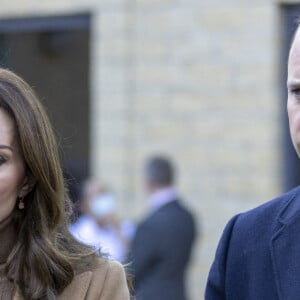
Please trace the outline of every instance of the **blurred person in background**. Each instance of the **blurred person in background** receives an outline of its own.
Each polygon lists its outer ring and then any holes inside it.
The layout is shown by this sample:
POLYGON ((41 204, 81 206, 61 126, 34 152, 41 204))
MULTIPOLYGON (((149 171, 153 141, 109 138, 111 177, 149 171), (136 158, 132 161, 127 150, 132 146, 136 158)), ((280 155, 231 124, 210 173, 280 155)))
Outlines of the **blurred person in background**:
POLYGON ((130 241, 134 233, 134 226, 129 222, 122 222, 117 218, 116 211, 116 201, 112 193, 103 185, 98 181, 94 179, 86 181, 83 188, 82 199, 80 202, 80 209, 81 215, 75 223, 70 226, 70 231, 76 239, 84 243, 97 249, 101 249, 102 252, 107 254, 110 258, 123 262, 126 258, 130 241))
POLYGON ((195 239, 195 224, 192 214, 184 207, 174 186, 174 180, 175 174, 173 165, 169 159, 161 156, 156 156, 149 159, 145 165, 145 185, 148 195, 149 213, 145 220, 142 221, 138 227, 132 245, 130 259, 134 281, 136 300, 186 300, 185 275, 190 258, 193 244, 195 239))

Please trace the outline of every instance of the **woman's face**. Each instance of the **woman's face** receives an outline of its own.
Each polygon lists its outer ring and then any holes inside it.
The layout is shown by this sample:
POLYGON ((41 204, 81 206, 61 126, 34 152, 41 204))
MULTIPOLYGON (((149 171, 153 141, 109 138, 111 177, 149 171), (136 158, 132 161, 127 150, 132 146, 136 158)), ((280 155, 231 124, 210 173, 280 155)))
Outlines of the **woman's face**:
POLYGON ((16 204, 17 198, 22 196, 22 190, 24 186, 25 182, 25 166, 19 147, 18 143, 15 137, 15 127, 13 119, 6 113, 6 111, 0 108, 0 221, 4 220, 13 210, 16 204))

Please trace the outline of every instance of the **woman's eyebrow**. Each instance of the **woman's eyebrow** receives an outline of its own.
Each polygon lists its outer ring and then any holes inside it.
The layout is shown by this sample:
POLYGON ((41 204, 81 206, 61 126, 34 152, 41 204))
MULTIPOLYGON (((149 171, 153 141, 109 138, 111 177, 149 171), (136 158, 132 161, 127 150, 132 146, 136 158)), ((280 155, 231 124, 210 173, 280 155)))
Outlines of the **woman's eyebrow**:
POLYGON ((11 146, 0 144, 0 149, 8 149, 13 152, 13 148, 11 146))

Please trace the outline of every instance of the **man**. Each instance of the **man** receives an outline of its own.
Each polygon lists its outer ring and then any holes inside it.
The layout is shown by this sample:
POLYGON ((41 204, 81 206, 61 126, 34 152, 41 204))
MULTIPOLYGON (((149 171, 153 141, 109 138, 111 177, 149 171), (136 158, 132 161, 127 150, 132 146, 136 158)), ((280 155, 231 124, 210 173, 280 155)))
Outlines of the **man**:
POLYGON ((182 204, 173 185, 174 183, 174 172, 173 167, 170 161, 163 157, 153 157, 147 161, 145 168, 145 183, 147 191, 150 195, 149 200, 150 212, 147 218, 138 226, 136 234, 132 244, 131 260, 135 284, 136 300, 187 300, 185 285, 185 274, 195 236, 195 227, 192 215, 182 204))
MULTIPOLYGON (((217 250, 214 262, 211 268, 207 284, 205 299, 210 300, 226 299, 231 300, 295 300, 300 298, 300 186, 291 191, 253 210, 236 216, 230 221, 225 229, 217 250)), ((299 27, 291 46, 288 64, 288 99, 287 103, 290 131, 294 147, 299 157, 300 154, 300 32, 299 27)))

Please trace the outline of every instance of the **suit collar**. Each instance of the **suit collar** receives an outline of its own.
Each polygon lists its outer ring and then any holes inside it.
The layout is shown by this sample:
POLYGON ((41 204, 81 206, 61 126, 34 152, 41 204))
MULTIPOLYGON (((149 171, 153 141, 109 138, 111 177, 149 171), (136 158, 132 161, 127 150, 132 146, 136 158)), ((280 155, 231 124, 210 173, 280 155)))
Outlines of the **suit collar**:
MULTIPOLYGON (((57 298, 57 300, 82 300, 86 299, 86 295, 92 278, 92 271, 89 271, 85 272, 75 276, 73 280, 65 289, 62 294, 60 294, 57 298)), ((13 300, 24 300, 24 299, 21 295, 18 289, 17 289, 15 294, 13 298, 13 300)))
POLYGON ((290 223, 293 219, 293 218, 298 216, 300 213, 300 187, 297 187, 288 193, 287 201, 280 212, 279 216, 278 217, 278 221, 283 225, 290 223))
POLYGON ((161 207, 172 201, 176 198, 177 198, 177 191, 173 188, 175 187, 170 186, 170 187, 161 188, 155 192, 149 197, 148 202, 150 210, 150 211, 154 211, 159 209, 161 207))
POLYGON ((298 187, 286 195, 286 201, 277 219, 278 223, 273 232, 273 235, 270 243, 271 257, 273 268, 274 276, 276 283, 279 299, 282 300, 295 299, 295 295, 300 295, 300 218, 300 189, 298 187))

